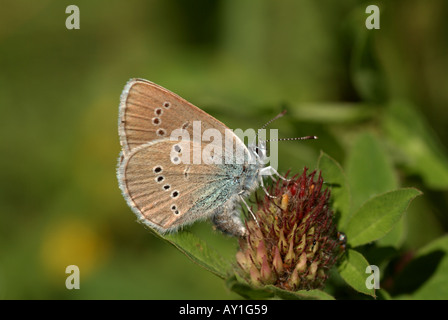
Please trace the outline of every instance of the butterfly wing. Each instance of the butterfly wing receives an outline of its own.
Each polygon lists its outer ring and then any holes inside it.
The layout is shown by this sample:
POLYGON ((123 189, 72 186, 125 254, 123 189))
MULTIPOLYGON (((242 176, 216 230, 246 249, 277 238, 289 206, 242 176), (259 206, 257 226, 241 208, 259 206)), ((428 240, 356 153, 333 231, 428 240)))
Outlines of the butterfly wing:
POLYGON ((120 142, 125 156, 131 152, 134 148, 151 141, 170 137, 171 133, 176 129, 183 129, 187 131, 193 141, 193 121, 200 121, 202 131, 210 128, 214 128, 223 134, 227 127, 221 122, 177 95, 162 87, 149 81, 142 79, 131 79, 126 85, 121 95, 119 111, 119 128, 120 142))
POLYGON ((118 178, 120 182, 120 187, 129 205, 141 221, 160 232, 173 231, 183 225, 191 223, 199 219, 207 218, 218 211, 223 210, 226 205, 233 202, 241 188, 241 184, 234 178, 242 174, 243 166, 238 164, 190 164, 183 162, 179 163, 175 153, 180 157, 182 153, 188 151, 192 154, 203 151, 205 146, 193 141, 183 141, 179 142, 166 139, 150 142, 135 148, 132 152, 123 159, 118 170, 118 178))

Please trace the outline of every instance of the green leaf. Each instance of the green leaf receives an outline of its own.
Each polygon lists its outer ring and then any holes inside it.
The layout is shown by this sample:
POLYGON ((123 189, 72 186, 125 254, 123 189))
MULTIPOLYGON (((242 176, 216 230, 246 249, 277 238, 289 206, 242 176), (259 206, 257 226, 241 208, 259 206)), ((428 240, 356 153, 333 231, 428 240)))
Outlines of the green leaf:
POLYGON ((333 202, 333 208, 337 214, 339 228, 342 228, 347 222, 350 215, 350 192, 347 180, 342 168, 338 162, 323 152, 322 151, 318 160, 318 168, 321 170, 325 183, 329 185, 331 189, 331 198, 333 202))
POLYGON ((419 250, 414 258, 405 268, 401 274, 397 278, 398 285, 403 283, 409 289, 413 289, 406 295, 399 296, 399 298, 409 298, 421 300, 433 299, 444 300, 448 299, 448 234, 435 240, 419 250), (414 287, 418 284, 420 286, 414 287))
POLYGON ((448 189, 448 158, 446 150, 441 142, 424 119, 424 116, 418 113, 412 105, 402 102, 394 102, 388 107, 384 122, 384 129, 389 138, 394 144, 395 149, 401 153, 397 156, 410 172, 412 174, 416 173, 420 175, 428 186, 435 189, 448 189))
POLYGON ((366 279, 370 275, 366 273, 366 269, 369 265, 368 261, 364 257, 361 253, 351 249, 348 249, 344 259, 338 267, 338 271, 341 276, 346 282, 348 284, 357 291, 370 296, 375 297, 375 293, 374 289, 368 289, 366 286, 366 279))
POLYGON ((193 234, 187 231, 180 231, 180 232, 163 235, 157 235, 172 244, 194 262, 213 273, 222 278, 226 278, 231 267, 230 262, 224 260, 222 256, 203 241, 193 234))
POLYGON ((398 187, 397 179, 395 175, 393 167, 381 145, 376 137, 370 133, 366 132, 357 137, 347 159, 346 170, 351 192, 352 208, 353 211, 358 210, 359 206, 374 195, 395 189, 398 187))
POLYGON ((348 243, 353 247, 365 244, 376 240, 387 234, 399 220, 413 199, 423 193, 415 188, 402 188, 382 194, 376 196, 368 201, 354 214, 349 222, 345 231, 348 243))
POLYGON ((377 245, 381 247, 392 247, 396 249, 400 248, 402 245, 405 239, 406 235, 406 223, 405 219, 400 219, 397 224, 393 227, 391 231, 385 235, 385 236, 378 240, 377 245))
POLYGON ((306 291, 307 290, 289 291, 270 285, 259 287, 254 287, 250 285, 243 280, 235 276, 233 276, 227 280, 227 286, 233 291, 239 294, 243 297, 247 299, 263 299, 274 298, 274 297, 286 300, 334 300, 334 297, 323 291, 318 289, 306 291))
POLYGON ((335 298, 327 293, 321 290, 316 289, 307 291, 305 290, 301 290, 293 292, 284 290, 271 285, 266 287, 271 289, 274 294, 278 297, 282 299, 289 300, 334 300, 335 298))
POLYGON ((232 269, 231 263, 211 247, 205 242, 191 232, 185 230, 174 233, 161 234, 147 226, 145 227, 158 238, 171 244, 195 263, 218 276, 224 279, 228 276, 232 269))
POLYGON ((243 280, 238 278, 234 275, 227 280, 226 284, 229 289, 247 299, 266 299, 274 297, 274 293, 266 288, 256 288, 250 285, 243 280))

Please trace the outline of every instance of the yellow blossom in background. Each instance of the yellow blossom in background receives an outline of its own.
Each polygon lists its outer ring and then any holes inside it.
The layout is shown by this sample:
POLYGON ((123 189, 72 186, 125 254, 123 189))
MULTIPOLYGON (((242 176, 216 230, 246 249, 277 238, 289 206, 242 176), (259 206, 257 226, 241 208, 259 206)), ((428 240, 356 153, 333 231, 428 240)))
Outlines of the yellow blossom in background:
POLYGON ((79 219, 66 219, 53 223, 45 234, 42 241, 40 256, 41 262, 48 277, 57 282, 63 283, 64 279, 68 276, 65 272, 67 266, 71 265, 75 265, 79 267, 81 277, 87 277, 96 271, 107 258, 109 254, 110 248, 109 243, 104 239, 102 235, 89 224, 79 219))

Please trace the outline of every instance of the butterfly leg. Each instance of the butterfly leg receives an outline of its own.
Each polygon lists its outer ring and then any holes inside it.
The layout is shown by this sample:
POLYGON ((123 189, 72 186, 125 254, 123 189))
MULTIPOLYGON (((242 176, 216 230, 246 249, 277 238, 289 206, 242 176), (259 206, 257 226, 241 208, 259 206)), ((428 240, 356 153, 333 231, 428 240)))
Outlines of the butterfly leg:
POLYGON ((269 166, 268 167, 262 168, 260 171, 260 176, 259 174, 260 179, 260 183, 264 191, 268 197, 272 198, 276 198, 276 196, 273 196, 269 194, 264 185, 263 178, 262 180, 263 175, 268 175, 275 181, 274 175, 278 176, 280 178, 285 181, 289 182, 291 180, 289 179, 288 179, 279 174, 273 167, 269 166))
POLYGON ((269 166, 268 167, 262 168, 260 171, 260 175, 268 175, 272 177, 275 175, 279 177, 281 179, 288 182, 291 180, 289 179, 288 179, 279 174, 273 167, 269 166))
POLYGON ((255 215, 247 203, 244 199, 242 195, 245 192, 243 191, 242 190, 239 194, 240 200, 243 202, 250 213, 254 220, 257 224, 259 226, 257 219, 255 215))
POLYGON ((262 188, 266 195, 270 198, 278 198, 275 196, 270 195, 265 186, 264 187, 264 182, 262 177, 260 174, 260 184, 262 188))

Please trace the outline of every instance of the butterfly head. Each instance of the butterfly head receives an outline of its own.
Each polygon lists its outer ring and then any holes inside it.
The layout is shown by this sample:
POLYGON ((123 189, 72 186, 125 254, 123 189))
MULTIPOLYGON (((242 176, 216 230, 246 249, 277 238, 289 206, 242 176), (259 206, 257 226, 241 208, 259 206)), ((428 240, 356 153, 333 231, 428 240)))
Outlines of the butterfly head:
POLYGON ((264 163, 268 157, 267 154, 267 150, 266 141, 262 140, 259 140, 258 144, 254 142, 248 145, 248 148, 250 152, 252 159, 255 159, 257 163, 264 163))
POLYGON ((248 147, 252 159, 255 159, 256 163, 260 165, 262 164, 266 164, 268 159, 267 152, 267 147, 266 142, 271 140, 264 140, 260 139, 260 134, 264 129, 266 127, 271 123, 277 119, 282 117, 286 112, 286 109, 279 114, 275 117, 269 121, 259 129, 256 136, 257 136, 254 141, 248 145, 248 147), (257 137, 258 139, 258 144, 257 141, 257 137))

